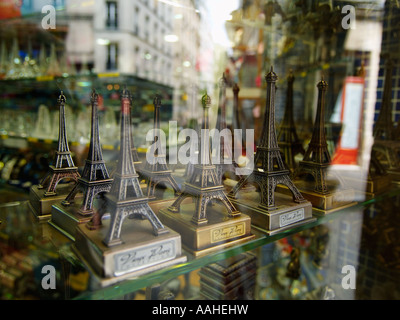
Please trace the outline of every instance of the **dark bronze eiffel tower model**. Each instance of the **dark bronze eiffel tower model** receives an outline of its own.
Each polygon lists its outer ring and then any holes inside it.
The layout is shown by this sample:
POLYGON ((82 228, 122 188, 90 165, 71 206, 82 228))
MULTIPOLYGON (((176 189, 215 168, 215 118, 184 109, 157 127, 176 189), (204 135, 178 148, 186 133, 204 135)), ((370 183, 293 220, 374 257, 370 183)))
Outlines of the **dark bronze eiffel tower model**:
POLYGON ((376 121, 373 132, 373 136, 375 140, 393 140, 394 128, 393 126, 392 115, 391 97, 392 93, 392 81, 393 61, 388 56, 385 63, 385 69, 384 88, 382 98, 381 106, 377 121, 376 121))
POLYGON ((327 213, 340 207, 353 205, 354 194, 354 190, 346 188, 344 181, 337 171, 330 169, 331 157, 328 149, 325 130, 325 95, 328 86, 327 82, 323 79, 317 84, 318 92, 318 98, 316 116, 311 139, 304 156, 294 174, 294 180, 298 186, 305 198, 309 199, 312 203, 314 208, 322 210, 320 213, 327 213), (305 186, 301 184, 299 180, 303 178, 307 178, 301 182, 308 182, 305 186), (310 176, 313 178, 314 183, 306 179, 310 176))
POLYGON ((97 211, 102 209, 102 203, 104 194, 110 191, 112 182, 105 164, 102 153, 100 142, 98 122, 98 94, 93 90, 91 97, 92 118, 91 119, 91 132, 89 149, 82 175, 71 191, 61 203, 53 205, 52 210, 52 216, 50 224, 70 239, 75 240, 76 226, 79 224, 87 223, 97 211), (96 196, 101 199, 98 208, 94 209, 94 203, 96 196), (77 195, 81 201, 75 202, 77 195))
POLYGON ((304 198, 290 178, 290 172, 286 167, 282 159, 276 136, 275 121, 275 104, 276 82, 278 78, 272 67, 270 71, 265 77, 267 84, 266 108, 262 130, 259 143, 257 147, 254 163, 254 168, 250 175, 242 178, 232 190, 229 195, 240 210, 250 215, 252 219, 252 225, 262 231, 270 235, 286 230, 286 229, 313 221, 311 203, 304 198), (291 198, 287 195, 278 193, 275 191, 278 185, 284 185, 292 196, 291 198), (255 184, 260 189, 260 196, 257 192, 247 191, 246 193, 245 187, 249 184, 255 184))
POLYGON ((209 126, 209 111, 211 100, 206 93, 202 98, 203 115, 201 143, 200 150, 200 163, 193 165, 193 174, 185 183, 183 192, 178 197, 170 207, 160 210, 158 215, 163 222, 181 234, 183 243, 187 250, 198 256, 210 250, 215 250, 229 244, 233 241, 237 242, 244 241, 253 237, 250 232, 250 218, 238 211, 228 198, 224 191, 224 186, 219 183, 216 167, 212 164, 211 157, 209 126), (217 204, 222 205, 220 211, 213 210, 217 204), (188 203, 184 200, 192 198, 192 203, 188 203), (215 206, 207 206, 212 202, 215 206), (223 211, 225 207, 226 215, 223 211))
POLYGON ((306 201, 291 180, 289 176, 290 172, 286 167, 282 159, 276 136, 275 121, 275 93, 276 89, 275 85, 278 78, 272 67, 270 72, 265 77, 267 83, 267 99, 265 116, 259 144, 257 147, 255 158, 255 167, 252 173, 248 176, 242 179, 231 191, 230 196, 235 197, 236 193, 249 182, 254 182, 260 187, 261 195, 260 207, 267 210, 274 209, 275 205, 274 193, 277 185, 282 184, 286 185, 293 194, 293 200, 297 203, 307 202, 306 201))
POLYGON ((97 194, 102 193, 109 192, 112 182, 112 180, 109 175, 105 162, 103 158, 100 140, 98 121, 98 94, 93 90, 91 97, 92 116, 91 123, 91 132, 89 149, 88 154, 82 174, 82 175, 78 180, 78 182, 62 203, 64 206, 68 206, 73 203, 78 192, 82 192, 84 193, 82 204, 78 212, 83 215, 89 215, 93 214, 93 202, 97 194))
POLYGON ((163 225, 149 206, 148 202, 148 198, 144 196, 139 184, 138 175, 135 169, 132 152, 132 138, 130 117, 131 107, 131 96, 128 90, 124 89, 121 96, 121 138, 119 160, 113 177, 113 181, 110 192, 105 196, 107 201, 109 211, 111 216, 110 221, 110 227, 107 236, 103 241, 108 246, 114 246, 122 243, 121 236, 122 225, 126 217, 131 216, 139 215, 149 220, 153 228, 154 235, 159 235, 169 232, 163 225))
POLYGON ((372 148, 381 163, 392 177, 393 181, 397 183, 400 182, 400 159, 399 161, 400 144, 399 135, 400 129, 398 126, 395 130, 392 119, 392 80, 393 62, 389 55, 383 55, 386 59, 385 68, 384 90, 382 97, 381 109, 379 113, 378 118, 375 124, 373 133, 374 141, 372 148))
POLYGON ((302 154, 304 155, 305 151, 301 142, 298 137, 294 120, 293 111, 293 85, 295 78, 292 71, 290 71, 287 81, 287 89, 286 102, 283 120, 278 131, 278 144, 283 155, 283 159, 286 164, 292 173, 297 166, 295 159, 295 155, 302 154))
POLYGON ((234 158, 232 150, 233 145, 232 132, 228 128, 226 122, 226 89, 228 85, 226 78, 224 73, 220 80, 219 85, 220 89, 219 96, 219 102, 218 115, 216 125, 216 129, 217 129, 215 137, 219 136, 220 142, 217 146, 217 161, 216 166, 218 182, 223 185, 224 174, 233 179, 236 175, 236 169, 238 166, 234 158), (227 139, 225 137, 228 135, 227 139))
POLYGON ((63 200, 67 194, 71 191, 80 176, 78 169, 74 164, 68 145, 65 122, 65 105, 66 99, 62 91, 58 99, 59 111, 59 129, 58 146, 55 153, 54 164, 49 166, 49 170, 47 173, 38 185, 33 185, 30 189, 30 206, 36 218, 42 220, 51 218, 52 205, 63 200), (64 179, 73 180, 73 182, 59 184, 59 182, 64 179))
POLYGON ((68 178, 73 179, 75 182, 80 176, 78 172, 78 168, 74 164, 69 148, 66 131, 65 120, 65 105, 66 99, 62 91, 58 99, 59 107, 59 130, 58 147, 55 156, 54 165, 49 166, 50 170, 46 176, 42 180, 39 185, 39 189, 46 189, 44 196, 52 196, 56 195, 56 188, 59 181, 63 179, 68 178))
POLYGON ((142 173, 147 183, 147 195, 148 199, 156 197, 156 188, 159 183, 167 183, 171 186, 174 191, 175 197, 181 192, 180 188, 175 179, 172 175, 172 170, 169 169, 166 160, 166 155, 163 150, 163 146, 161 145, 161 141, 157 135, 160 130, 160 119, 161 97, 157 94, 153 101, 154 107, 154 137, 153 144, 155 147, 154 153, 154 157, 151 164, 148 160, 142 173))

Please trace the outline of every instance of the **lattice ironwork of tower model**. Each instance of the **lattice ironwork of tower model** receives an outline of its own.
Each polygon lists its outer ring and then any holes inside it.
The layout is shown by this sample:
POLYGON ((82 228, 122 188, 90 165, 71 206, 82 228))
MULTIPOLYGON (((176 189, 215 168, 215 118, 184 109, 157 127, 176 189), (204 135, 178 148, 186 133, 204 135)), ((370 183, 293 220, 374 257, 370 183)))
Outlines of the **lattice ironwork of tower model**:
POLYGON ((160 119, 161 97, 157 94, 153 101, 154 107, 154 138, 153 142, 154 150, 154 157, 148 159, 142 172, 142 174, 147 183, 147 197, 152 198, 156 197, 156 189, 159 184, 164 184, 164 189, 169 184, 172 188, 176 197, 181 191, 179 186, 172 174, 172 170, 169 169, 166 159, 166 153, 164 147, 161 143, 160 134, 160 119))
POLYGON ((272 67, 270 71, 265 77, 267 84, 266 106, 264 120, 259 143, 257 147, 254 163, 254 168, 250 175, 242 178, 229 194, 240 210, 249 214, 252 218, 252 224, 269 234, 277 233, 295 225, 307 223, 312 220, 311 204, 302 195, 292 181, 290 177, 290 172, 287 168, 282 159, 276 135, 275 122, 275 96, 277 76, 272 67), (278 185, 283 185, 288 189, 293 198, 275 192, 278 185), (242 190, 249 184, 255 184, 258 188, 260 192, 254 192, 242 190))
POLYGON ((227 243, 235 240, 242 241, 252 236, 250 233, 250 220, 248 216, 241 214, 230 201, 224 191, 224 186, 221 184, 217 174, 216 166, 212 164, 211 155, 209 125, 209 118, 208 114, 211 103, 210 97, 206 93, 202 98, 203 115, 200 154, 200 163, 194 165, 192 176, 186 181, 182 192, 170 207, 160 210, 158 215, 162 221, 181 234, 183 243, 189 251, 195 254, 200 254, 207 251, 212 246, 214 250, 218 245, 227 243), (193 203, 184 203, 185 198, 192 198, 193 203), (213 210, 215 205, 223 205, 219 210, 213 210), (229 235, 221 230, 232 230, 229 235), (225 207, 226 214, 223 213, 225 207), (220 235, 222 231, 224 235, 220 235))
POLYGON ((33 212, 38 219, 47 219, 51 217, 51 211, 52 205, 64 199, 74 186, 80 176, 78 169, 75 165, 72 158, 68 143, 65 121, 65 108, 66 98, 62 91, 58 99, 59 113, 59 128, 58 145, 54 159, 53 164, 49 166, 49 170, 39 184, 31 187, 30 192, 30 206, 33 212), (67 183, 58 183, 62 180, 67 183))
POLYGON ((278 143, 285 162, 289 169, 292 171, 297 167, 297 163, 294 157, 299 154, 304 154, 305 151, 301 142, 298 137, 295 124, 293 112, 293 87, 295 78, 292 71, 290 71, 287 81, 287 90, 285 110, 283 119, 278 131, 278 143))
POLYGON ((78 256, 100 276, 102 285, 105 286, 128 277, 145 274, 174 264, 186 261, 186 256, 182 255, 181 246, 181 238, 179 234, 163 225, 148 204, 148 198, 144 196, 139 184, 138 175, 135 169, 132 152, 132 140, 130 116, 131 108, 131 93, 125 88, 121 94, 121 113, 120 124, 121 128, 119 157, 110 192, 105 195, 107 208, 111 218, 103 220, 101 227, 91 228, 81 224, 77 226, 76 238, 74 244, 74 249, 78 256), (140 261, 135 258, 140 256, 140 261))
POLYGON ((53 205, 52 212, 52 216, 50 224, 68 237, 74 240, 77 224, 89 222, 92 216, 98 208, 94 209, 94 202, 97 196, 101 197, 99 206, 101 209, 104 199, 103 195, 111 189, 112 180, 109 175, 102 153, 100 142, 98 116, 98 94, 93 90, 91 97, 91 107, 92 111, 91 118, 91 131, 89 149, 82 175, 71 191, 61 203, 53 205), (75 200, 78 194, 82 195, 77 202, 75 200))
POLYGON ((312 202, 314 208, 322 210, 321 213, 326 213, 344 206, 354 205, 354 189, 346 187, 346 184, 338 171, 331 167, 331 158, 327 144, 325 130, 325 96, 328 86, 327 82, 323 79, 317 83, 318 93, 317 110, 311 139, 304 156, 294 174, 294 181, 304 196, 306 198, 312 202))

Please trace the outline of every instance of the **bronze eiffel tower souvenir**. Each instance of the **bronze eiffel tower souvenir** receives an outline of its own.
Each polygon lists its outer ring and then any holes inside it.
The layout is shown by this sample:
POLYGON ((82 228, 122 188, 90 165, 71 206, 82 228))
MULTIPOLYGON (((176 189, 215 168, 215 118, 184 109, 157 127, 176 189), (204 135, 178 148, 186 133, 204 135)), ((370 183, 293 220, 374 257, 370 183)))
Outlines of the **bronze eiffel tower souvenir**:
POLYGON ((371 154, 369 166, 368 170, 367 175, 364 179, 356 179, 350 174, 344 178, 347 185, 357 191, 362 193, 366 199, 370 199, 388 190, 391 184, 391 178, 377 157, 375 150, 371 150, 371 154))
POLYGON ((293 85, 295 78, 291 70, 287 80, 288 85, 287 90, 285 110, 283 119, 278 131, 278 144, 282 153, 284 162, 285 162, 291 172, 293 172, 297 165, 295 158, 296 155, 300 154, 304 155, 305 151, 301 142, 298 137, 294 120, 293 111, 293 85))
POLYGON ((181 238, 179 234, 164 226, 149 206, 147 197, 143 195, 135 168, 132 153, 132 138, 130 121, 131 103, 131 96, 129 91, 124 89, 121 96, 121 137, 119 159, 110 192, 105 195, 107 210, 110 214, 110 219, 103 219, 101 228, 89 228, 82 224, 78 225, 75 242, 75 251, 84 262, 93 269, 100 278, 100 284, 105 286, 130 277, 143 274, 178 263, 186 261, 186 256, 181 256, 181 238), (121 237, 122 230, 124 233, 121 237))
POLYGON ((54 204, 52 210, 52 217, 49 223, 68 237, 73 240, 75 233, 77 224, 89 222, 94 212, 94 202, 97 195, 109 192, 112 182, 110 177, 102 154, 102 150, 100 142, 98 112, 98 94, 93 90, 91 97, 92 118, 91 119, 91 131, 89 149, 83 172, 77 183, 61 204, 54 204), (81 192, 83 195, 82 201, 75 202, 75 198, 81 192))
POLYGON ((325 214, 347 206, 354 205, 354 190, 347 187, 339 174, 330 168, 331 158, 327 146, 325 130, 325 95, 328 86, 327 82, 322 79, 317 85, 318 91, 318 99, 316 116, 312 136, 309 144, 304 156, 294 174, 294 181, 305 198, 309 200, 312 204, 314 209, 320 214, 325 214))
POLYGON ((224 73, 220 80, 219 85, 220 89, 219 96, 219 104, 217 121, 216 126, 216 131, 214 136, 216 141, 218 141, 218 137, 220 142, 217 146, 216 155, 216 163, 217 177, 220 184, 223 184, 225 176, 231 179, 237 180, 236 170, 238 166, 234 158, 234 155, 232 151, 233 143, 233 137, 232 132, 228 128, 226 122, 226 89, 228 85, 224 73))
POLYGON ((156 191, 157 185, 161 183, 169 184, 172 188, 176 197, 180 192, 180 188, 175 179, 172 175, 172 170, 169 169, 167 164, 166 157, 161 141, 157 136, 157 134, 160 130, 160 119, 161 97, 156 95, 153 102, 154 106, 154 130, 155 134, 153 144, 155 147, 154 154, 154 158, 150 160, 153 162, 151 163, 147 161, 143 170, 142 173, 147 183, 147 197, 150 199, 156 198, 156 191))
POLYGON ((250 233, 251 224, 248 216, 240 213, 231 202, 225 194, 223 185, 219 183, 215 165, 212 164, 211 159, 208 110, 212 101, 206 93, 202 98, 203 116, 202 132, 200 154, 200 163, 193 166, 193 174, 185 183, 184 190, 170 207, 160 210, 158 214, 162 221, 181 234, 182 238, 183 246, 194 255, 200 255, 236 243, 246 241, 254 236, 250 233), (193 203, 189 203, 184 200, 193 199, 193 203), (208 206, 212 201, 214 206, 208 206))
POLYGON ((399 127, 394 128, 392 118, 392 82, 393 62, 389 55, 386 55, 384 87, 380 112, 377 120, 375 124, 373 133, 374 137, 374 142, 372 147, 377 157, 388 173, 391 177, 393 183, 400 183, 400 161, 399 157, 400 151, 400 140, 398 134, 400 131, 399 127))
POLYGON ((66 99, 62 91, 58 99, 59 111, 59 128, 58 147, 55 153, 54 164, 49 166, 49 170, 45 177, 41 181, 39 185, 32 186, 30 190, 30 206, 33 212, 38 219, 47 219, 51 217, 51 206, 56 203, 64 199, 74 186, 80 176, 78 169, 74 164, 69 148, 65 123, 65 105, 66 99), (58 184, 62 179, 73 180, 73 182, 58 184))
POLYGON ((252 225, 258 229, 270 235, 275 234, 287 229, 313 221, 311 203, 305 199, 290 179, 290 172, 286 167, 282 159, 276 136, 275 121, 275 95, 276 89, 275 85, 278 78, 272 67, 271 70, 266 76, 267 87, 266 108, 260 140, 256 150, 253 172, 249 175, 242 178, 239 182, 232 190, 229 195, 240 210, 250 215, 252 219, 252 225), (292 197, 275 192, 277 185, 282 185, 286 186, 292 195, 292 197), (247 184, 255 184, 260 191, 258 192, 240 192, 247 184))

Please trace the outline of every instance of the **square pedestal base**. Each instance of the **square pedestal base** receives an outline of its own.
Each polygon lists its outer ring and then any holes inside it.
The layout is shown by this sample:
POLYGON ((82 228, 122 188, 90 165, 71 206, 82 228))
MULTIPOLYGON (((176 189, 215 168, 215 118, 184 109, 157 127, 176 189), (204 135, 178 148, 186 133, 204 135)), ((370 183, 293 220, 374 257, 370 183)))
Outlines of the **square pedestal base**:
POLYGON ((208 222, 203 225, 197 225, 191 222, 194 210, 194 203, 181 204, 179 213, 174 213, 167 209, 163 209, 158 212, 158 216, 162 223, 172 228, 182 236, 182 247, 195 256, 199 256, 211 252, 239 243, 250 240, 255 237, 251 233, 251 221, 249 216, 242 214, 236 217, 228 217, 224 206, 218 203, 210 205, 207 209, 207 214, 208 222))
MULTIPOLYGON (((357 204, 355 200, 355 193, 354 189, 349 188, 343 189, 338 189, 326 194, 320 194, 313 191, 314 183, 312 182, 294 181, 296 186, 303 196, 306 199, 311 202, 313 209, 314 213, 319 216, 328 214, 357 204)), ((277 191, 287 194, 291 191, 285 186, 279 184, 277 187, 277 191)))
POLYGON ((182 255, 180 235, 168 228, 168 233, 157 236, 153 235, 153 229, 151 224, 148 220, 134 219, 126 218, 121 233, 122 244, 110 247, 107 246, 102 242, 108 232, 110 220, 103 220, 103 227, 98 230, 88 230, 84 224, 77 225, 75 240, 73 247, 75 252, 78 256, 97 278, 98 282, 102 287, 110 285, 123 280, 140 276, 166 267, 185 262, 188 258, 182 255))
POLYGON ((256 192, 239 192, 236 199, 231 200, 238 209, 251 217, 252 226, 258 230, 269 235, 277 234, 286 230, 316 221, 312 214, 312 206, 310 202, 298 203, 293 202, 292 197, 281 193, 275 192, 275 209, 269 210, 260 207, 260 195, 256 192))
MULTIPOLYGON (((72 182, 71 183, 61 184, 57 185, 56 195, 49 196, 45 196, 44 194, 46 190, 45 188, 39 189, 37 185, 32 186, 30 190, 30 197, 29 204, 32 211, 35 217, 40 220, 47 220, 51 218, 52 205, 59 203, 65 199, 72 189, 76 183, 72 182)), ((77 200, 83 196, 78 194, 76 197, 77 200)))
POLYGON ((343 177, 344 181, 345 181, 347 186, 353 189, 357 192, 364 194, 366 199, 371 199, 380 194, 383 193, 389 189, 392 183, 390 175, 386 173, 386 175, 375 176, 369 180, 363 179, 359 179, 355 177, 343 177))
POLYGON ((88 223, 92 217, 92 215, 87 215, 85 216, 78 213, 79 208, 80 209, 81 205, 75 203, 68 206, 64 206, 60 203, 52 206, 51 217, 50 221, 48 223, 67 237, 74 242, 75 240, 76 229, 78 225, 88 223))

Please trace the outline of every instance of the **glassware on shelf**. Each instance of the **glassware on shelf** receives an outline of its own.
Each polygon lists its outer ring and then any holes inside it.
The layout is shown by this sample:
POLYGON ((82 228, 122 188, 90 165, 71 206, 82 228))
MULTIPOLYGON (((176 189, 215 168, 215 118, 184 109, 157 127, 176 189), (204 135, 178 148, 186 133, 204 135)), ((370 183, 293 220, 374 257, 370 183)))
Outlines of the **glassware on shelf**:
POLYGON ((41 104, 38 109, 37 115, 37 119, 35 127, 33 131, 32 136, 39 139, 47 139, 52 136, 52 126, 51 115, 49 109, 46 105, 41 104))

